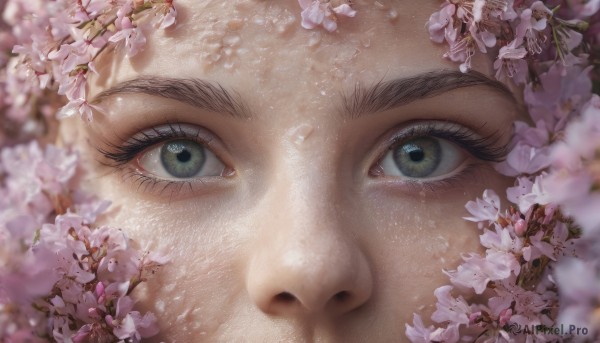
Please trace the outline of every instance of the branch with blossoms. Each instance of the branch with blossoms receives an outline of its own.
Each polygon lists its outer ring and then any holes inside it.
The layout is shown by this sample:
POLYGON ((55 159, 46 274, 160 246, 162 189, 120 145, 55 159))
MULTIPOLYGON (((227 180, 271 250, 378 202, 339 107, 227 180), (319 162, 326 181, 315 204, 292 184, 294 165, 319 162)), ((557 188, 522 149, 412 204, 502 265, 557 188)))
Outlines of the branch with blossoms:
POLYGON ((157 322, 153 313, 141 313, 134 309, 134 290, 167 261, 166 257, 139 248, 121 229, 95 225, 97 217, 105 212, 111 203, 99 200, 80 190, 77 180, 81 177, 78 154, 68 147, 60 148, 49 144, 44 146, 35 139, 46 134, 44 125, 49 124, 63 100, 54 94, 65 95, 67 103, 59 112, 60 117, 78 113, 91 121, 92 107, 86 100, 87 80, 99 55, 110 46, 121 46, 127 56, 134 56, 145 45, 144 30, 150 25, 162 30, 175 24, 176 11, 171 0, 68 0, 50 1, 0 0, 0 81, 0 223, 0 342, 138 342, 159 332, 157 322))
POLYGON ((515 122, 510 152, 495 168, 502 174, 515 177, 515 184, 506 191, 507 198, 512 204, 503 212, 498 195, 487 189, 482 198, 467 203, 466 208, 472 215, 465 220, 476 222, 483 233, 479 236, 486 253, 465 255, 457 270, 446 271, 451 284, 436 289, 436 310, 430 318, 439 326, 425 326, 421 317, 414 313, 413 326, 406 324, 406 334, 412 342, 456 342, 460 339, 479 342, 580 341, 599 341, 600 335, 600 215, 600 96, 592 94, 593 80, 597 81, 600 34, 597 23, 600 1, 447 0, 429 19, 428 28, 432 41, 450 45, 445 57, 459 63, 462 72, 469 72, 474 53, 490 53, 492 48, 499 49, 494 65, 497 80, 524 84, 524 97, 533 125, 520 121, 515 122), (485 295, 486 302, 472 301, 479 295, 485 295), (555 331, 561 325, 578 330, 555 331))
POLYGON ((40 102, 57 93, 66 97, 67 103, 58 113, 59 118, 78 114, 91 120, 94 106, 88 103, 86 96, 87 81, 91 73, 96 73, 95 61, 103 51, 111 46, 122 46, 127 57, 132 57, 142 50, 146 42, 145 31, 151 27, 165 29, 175 25, 177 12, 172 0, 124 0, 116 1, 94 0, 67 0, 34 2, 23 0, 9 0, 0 2, 0 9, 4 7, 0 29, 4 28, 0 43, 0 114, 16 126, 28 122, 30 126, 39 124, 40 118, 48 118, 57 114, 51 109, 57 106, 40 107, 40 102))
POLYGON ((79 159, 77 153, 50 145, 43 148, 35 141, 28 144, 2 148, 0 159, 0 275, 0 341, 5 342, 115 342, 121 340, 137 342, 158 332, 156 317, 151 313, 142 314, 134 309, 133 291, 162 265, 168 261, 164 256, 139 250, 121 229, 106 226, 94 227, 95 219, 109 207, 109 202, 99 200, 79 190, 76 182, 79 159))

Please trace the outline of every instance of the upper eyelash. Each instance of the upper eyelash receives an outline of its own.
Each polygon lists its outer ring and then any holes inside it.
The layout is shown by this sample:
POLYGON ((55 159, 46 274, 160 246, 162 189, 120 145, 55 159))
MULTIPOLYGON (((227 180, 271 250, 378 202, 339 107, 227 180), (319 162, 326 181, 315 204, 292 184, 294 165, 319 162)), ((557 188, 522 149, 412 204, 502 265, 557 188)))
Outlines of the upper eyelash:
POLYGON ((505 159, 509 151, 508 144, 497 145, 502 138, 498 130, 488 136, 480 137, 474 132, 468 128, 450 123, 444 123, 442 124, 429 122, 427 123, 412 127, 393 138, 391 143, 386 151, 395 149, 398 145, 411 139, 426 136, 431 136, 448 140, 456 144, 467 151, 474 157, 482 161, 495 162, 500 162, 505 159))
POLYGON ((105 142, 107 148, 96 147, 96 148, 105 159, 111 161, 110 165, 114 167, 120 167, 131 161, 141 152, 153 145, 177 138, 181 138, 192 139, 200 142, 208 148, 210 148, 210 140, 200 138, 200 130, 196 130, 193 135, 182 129, 181 124, 173 123, 167 124, 168 130, 161 131, 157 128, 152 128, 150 133, 146 132, 139 133, 140 137, 133 137, 126 141, 121 145, 105 142))

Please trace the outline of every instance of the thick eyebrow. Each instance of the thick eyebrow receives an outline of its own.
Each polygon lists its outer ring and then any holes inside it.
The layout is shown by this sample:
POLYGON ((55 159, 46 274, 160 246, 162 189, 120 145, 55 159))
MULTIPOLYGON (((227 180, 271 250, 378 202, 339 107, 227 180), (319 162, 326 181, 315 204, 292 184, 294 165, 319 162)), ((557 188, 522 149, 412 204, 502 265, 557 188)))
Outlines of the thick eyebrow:
POLYGON ((478 86, 484 86, 516 103, 513 93, 503 83, 491 79, 479 72, 471 71, 467 73, 451 70, 437 70, 416 75, 410 77, 378 82, 374 86, 366 87, 358 82, 350 95, 343 94, 343 105, 344 115, 354 118, 367 114, 385 111, 417 100, 432 97, 459 88, 478 86))
POLYGON ((182 102, 212 112, 229 114, 235 118, 250 118, 249 112, 237 93, 225 89, 222 85, 195 78, 173 78, 153 76, 141 76, 130 80, 122 82, 108 89, 101 92, 93 98, 92 103, 97 103, 107 98, 117 94, 145 94, 153 96, 158 96, 182 102))

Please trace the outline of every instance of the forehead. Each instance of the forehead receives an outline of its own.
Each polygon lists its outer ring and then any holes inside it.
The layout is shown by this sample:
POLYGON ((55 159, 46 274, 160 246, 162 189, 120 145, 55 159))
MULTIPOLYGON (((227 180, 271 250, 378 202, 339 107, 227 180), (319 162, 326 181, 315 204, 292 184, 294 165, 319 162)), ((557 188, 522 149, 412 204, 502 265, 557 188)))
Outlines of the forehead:
MULTIPOLYGON (((141 74, 177 77, 200 77, 218 80, 228 86, 228 82, 239 87, 268 87, 286 83, 293 79, 299 83, 305 82, 324 93, 345 84, 352 85, 356 81, 375 82, 387 77, 407 76, 422 71, 456 66, 442 58, 445 47, 430 43, 425 25, 427 18, 440 6, 437 0, 415 1, 385 0, 352 1, 357 13, 355 18, 339 17, 337 32, 328 32, 320 28, 308 30, 301 27, 300 6, 296 0, 261 1, 257 0, 204 1, 190 0, 175 0, 178 10, 178 26, 167 31, 147 30, 148 42, 143 52, 129 60, 105 56, 99 64, 101 69, 110 64, 111 72, 100 70, 104 77, 94 86, 103 88, 141 74)), ((475 69, 487 70, 489 62, 475 62, 475 69)))

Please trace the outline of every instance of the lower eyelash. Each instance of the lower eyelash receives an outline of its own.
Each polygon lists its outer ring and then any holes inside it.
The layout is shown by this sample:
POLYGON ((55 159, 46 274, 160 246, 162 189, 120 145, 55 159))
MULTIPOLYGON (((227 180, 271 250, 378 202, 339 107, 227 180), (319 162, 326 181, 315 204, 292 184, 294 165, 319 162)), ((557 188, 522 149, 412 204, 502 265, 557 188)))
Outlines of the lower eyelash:
POLYGON ((478 173, 481 172, 482 168, 492 168, 489 164, 478 162, 470 163, 465 166, 461 172, 447 178, 438 180, 421 182, 412 180, 402 180, 402 188, 407 187, 406 191, 409 193, 418 193, 423 192, 426 194, 435 194, 452 189, 465 189, 473 186, 473 181, 478 173))
POLYGON ((170 190, 169 202, 171 202, 174 195, 180 193, 182 188, 189 187, 190 191, 193 191, 192 183, 187 180, 176 181, 159 179, 144 174, 136 170, 132 169, 126 168, 122 177, 123 181, 128 181, 133 178, 132 183, 137 186, 137 191, 148 192, 155 192, 157 187, 161 187, 156 194, 161 197, 166 191, 170 190))

